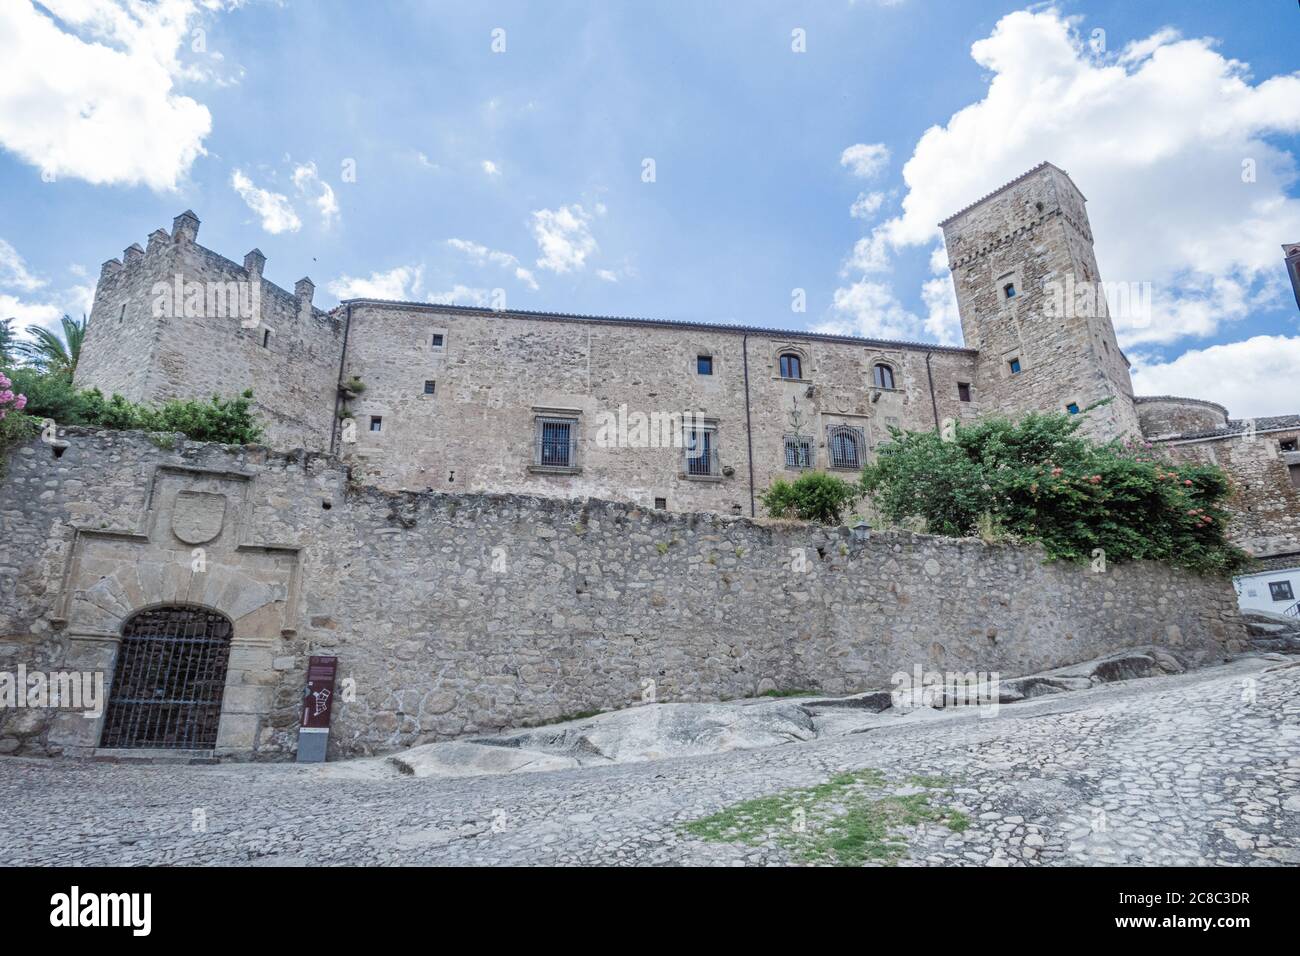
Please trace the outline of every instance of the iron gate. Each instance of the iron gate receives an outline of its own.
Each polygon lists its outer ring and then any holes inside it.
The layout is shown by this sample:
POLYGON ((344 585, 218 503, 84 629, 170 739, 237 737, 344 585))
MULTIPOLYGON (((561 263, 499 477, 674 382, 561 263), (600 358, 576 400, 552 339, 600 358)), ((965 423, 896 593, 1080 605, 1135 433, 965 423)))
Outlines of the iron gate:
POLYGON ((100 744, 104 748, 168 748, 209 750, 215 746, 232 636, 232 623, 220 613, 194 606, 166 606, 138 612, 124 627, 100 744))

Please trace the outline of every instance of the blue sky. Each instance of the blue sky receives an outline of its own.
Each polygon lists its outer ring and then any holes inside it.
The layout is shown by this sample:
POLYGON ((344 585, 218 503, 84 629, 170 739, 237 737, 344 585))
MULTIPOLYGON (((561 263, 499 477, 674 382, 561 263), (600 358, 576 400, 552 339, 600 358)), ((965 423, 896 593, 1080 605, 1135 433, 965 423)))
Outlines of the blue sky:
POLYGON ((0 61, 9 64, 0 107, 0 312, 37 323, 84 309, 101 263, 190 207, 203 219, 200 242, 238 261, 254 245, 268 255, 267 277, 285 287, 310 274, 324 308, 351 293, 475 303, 503 290, 507 307, 729 322, 952 342, 960 336, 935 222, 1044 158, 1067 169, 1088 198, 1103 279, 1152 283, 1153 313, 1116 322, 1140 392, 1211 396, 1248 416, 1299 410, 1300 321, 1282 269, 1280 243, 1300 241, 1300 12, 1292 0, 1222 3, 1108 2, 1037 5, 929 0, 780 2, 330 2, 239 0, 9 0, 0 11, 0 61), (804 290, 807 311, 793 311, 794 290, 804 290))

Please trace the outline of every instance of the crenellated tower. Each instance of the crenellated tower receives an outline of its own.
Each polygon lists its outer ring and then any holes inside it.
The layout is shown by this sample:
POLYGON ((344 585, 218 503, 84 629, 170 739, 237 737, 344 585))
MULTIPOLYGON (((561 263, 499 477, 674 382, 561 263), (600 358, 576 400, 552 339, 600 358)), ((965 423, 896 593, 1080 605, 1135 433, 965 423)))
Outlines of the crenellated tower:
POLYGON ((1108 399, 1086 415, 1083 432, 1098 439, 1140 434, 1127 360, 1119 349, 1096 262, 1084 197, 1064 171, 1046 161, 942 222, 966 347, 977 349, 976 387, 983 412, 1015 416, 1031 411, 1082 412, 1108 399))

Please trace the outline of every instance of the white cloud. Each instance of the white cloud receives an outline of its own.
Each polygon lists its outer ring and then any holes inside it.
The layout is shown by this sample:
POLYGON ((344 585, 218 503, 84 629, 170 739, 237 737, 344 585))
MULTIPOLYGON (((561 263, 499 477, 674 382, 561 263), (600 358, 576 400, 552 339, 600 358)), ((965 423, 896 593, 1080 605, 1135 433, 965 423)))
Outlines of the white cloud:
POLYGON ((864 278, 846 287, 836 289, 833 296, 832 311, 834 318, 818 326, 815 331, 837 334, 858 335, 873 338, 912 340, 921 338, 924 328, 924 321, 906 308, 897 300, 888 284, 868 280, 864 278))
POLYGON ((31 274, 23 258, 11 244, 0 238, 0 287, 15 288, 24 291, 33 291, 46 285, 46 281, 31 274))
POLYGON ((868 219, 880 209, 886 197, 883 192, 873 192, 871 193, 860 193, 849 209, 851 217, 861 219, 868 219))
POLYGON ((450 290, 431 294, 427 297, 427 301, 440 304, 457 305, 468 305, 480 307, 487 307, 491 297, 492 290, 481 288, 469 287, 462 284, 457 284, 450 290))
POLYGON ((1246 65, 1220 55, 1211 39, 1181 39, 1170 29, 1136 41, 1116 55, 1094 59, 1078 32, 1078 23, 1049 10, 1010 13, 970 49, 974 60, 992 74, 984 97, 923 134, 901 172, 908 188, 900 215, 881 224, 879 232, 893 249, 934 243, 939 234, 936 223, 1045 159, 1067 170, 1087 197, 1101 275, 1108 282, 1151 282, 1153 291, 1152 319, 1115 319, 1121 343, 1129 347, 1215 334, 1223 323, 1242 318, 1261 302, 1284 294, 1279 242, 1300 234, 1300 200, 1285 194, 1297 178, 1295 157, 1267 141, 1268 134, 1300 132, 1300 74, 1277 76, 1253 84, 1246 65), (1253 160, 1256 182, 1242 182, 1245 159, 1253 160))
POLYGON ((330 185, 320 178, 315 161, 295 166, 292 176, 292 180, 300 195, 309 198, 319 211, 322 217, 323 225, 327 228, 332 225, 339 213, 339 207, 334 191, 330 185))
POLYGON ((841 153, 840 164, 850 169, 853 175, 862 178, 870 178, 882 171, 889 162, 890 152, 882 142, 875 144, 856 144, 848 147, 841 153))
MULTIPOLYGON (((546 209, 533 211, 531 228, 541 254, 536 263, 539 268, 558 273, 583 270, 587 257, 598 252, 598 246, 590 231, 591 215, 578 203, 552 210, 546 209)), ((603 212, 603 207, 597 207, 598 214, 603 212)))
POLYGON ((490 160, 482 160, 481 167, 484 173, 489 176, 499 176, 501 172, 496 163, 490 160))
MULTIPOLYGON (((0 57, 5 81, 0 86, 0 145, 55 178, 73 177, 95 184, 144 184, 156 190, 174 190, 197 157, 204 154, 203 141, 212 127, 207 107, 173 90, 174 81, 186 73, 177 56, 200 12, 197 0, 160 0, 156 5, 126 0, 43 0, 39 7, 30 0, 8 0, 0 5, 0 57)), ((219 9, 220 3, 204 2, 206 9, 219 9)))
POLYGON ((1296 369, 1300 367, 1300 336, 1260 335, 1245 340, 1186 352, 1169 362, 1147 362, 1139 355, 1134 355, 1133 384, 1138 395, 1170 395, 1210 399, 1224 405, 1235 418, 1295 413, 1297 404, 1296 369))
POLYGON ((272 234, 298 231, 301 226, 301 220, 289 200, 285 195, 256 187, 246 174, 237 169, 232 173, 231 185, 250 209, 260 217, 262 228, 272 234))
POLYGON ((522 266, 514 255, 501 251, 493 250, 479 243, 468 240, 455 238, 447 240, 448 245, 464 254, 476 265, 494 265, 511 270, 516 278, 536 291, 539 287, 532 272, 522 266))
POLYGON ((354 277, 343 275, 327 284, 328 291, 340 299, 367 298, 403 301, 412 301, 419 293, 423 280, 423 266, 398 266, 386 272, 374 272, 368 277, 354 277))
POLYGON ((48 326, 58 321, 64 313, 56 306, 46 302, 30 302, 9 293, 0 293, 0 319, 15 319, 11 326, 15 332, 21 332, 29 325, 37 325, 48 326))
POLYGON ((596 276, 603 281, 614 283, 619 282, 619 277, 617 273, 611 270, 605 269, 601 269, 596 271, 596 276))

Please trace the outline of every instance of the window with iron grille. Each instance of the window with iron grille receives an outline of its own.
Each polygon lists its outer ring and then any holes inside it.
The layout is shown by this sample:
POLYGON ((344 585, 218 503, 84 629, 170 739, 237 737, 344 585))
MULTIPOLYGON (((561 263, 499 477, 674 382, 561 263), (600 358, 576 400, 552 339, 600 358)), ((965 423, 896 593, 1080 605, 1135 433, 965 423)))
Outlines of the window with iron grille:
POLYGON ((425 380, 423 392, 427 395, 434 395, 436 390, 436 382, 433 380, 425 380))
POLYGON ((792 469, 804 469, 813 467, 813 456, 811 439, 806 437, 794 435, 787 435, 784 440, 785 467, 792 469))
POLYGON ((550 417, 538 417, 534 457, 534 465, 543 468, 570 469, 576 467, 577 438, 577 419, 550 417))
POLYGON ((884 389, 895 389, 895 384, 894 369, 886 363, 877 363, 873 369, 873 373, 874 383, 876 387, 884 389))
POLYGON ((828 449, 831 468, 852 469, 861 468, 863 460, 863 452, 865 445, 863 428, 844 425, 833 425, 828 427, 828 449))
POLYGON ((1279 582, 1270 582, 1269 584, 1271 599, 1274 601, 1294 600, 1294 595, 1292 586, 1289 581, 1281 581, 1279 582))
POLYGON ((686 426, 684 434, 684 469, 687 476, 714 476, 719 474, 716 426, 686 426))

